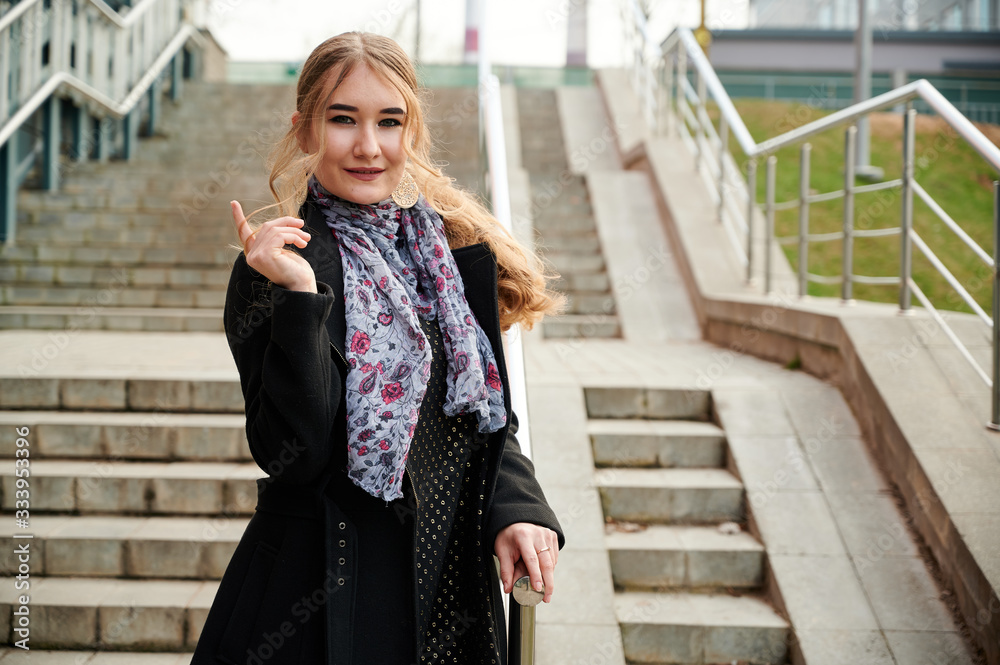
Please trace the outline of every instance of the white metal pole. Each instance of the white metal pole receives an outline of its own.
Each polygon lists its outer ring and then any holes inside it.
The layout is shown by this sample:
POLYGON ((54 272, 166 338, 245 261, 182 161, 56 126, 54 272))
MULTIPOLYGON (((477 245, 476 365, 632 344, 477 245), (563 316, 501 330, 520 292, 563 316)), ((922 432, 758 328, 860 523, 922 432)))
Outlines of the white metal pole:
MULTIPOLYGON (((858 23, 855 37, 856 59, 854 101, 858 103, 868 100, 871 96, 872 44, 873 38, 869 0, 858 0, 858 23)), ((857 120, 857 132, 856 174, 861 177, 876 180, 881 179, 883 170, 871 167, 870 150, 870 130, 868 116, 863 116, 857 120)))
POLYGON ((587 67, 587 4, 586 0, 578 2, 570 2, 567 20, 567 49, 566 64, 570 67, 587 67))
POLYGON ((479 48, 480 0, 466 0, 466 21, 465 36, 464 59, 465 64, 476 64, 479 48))

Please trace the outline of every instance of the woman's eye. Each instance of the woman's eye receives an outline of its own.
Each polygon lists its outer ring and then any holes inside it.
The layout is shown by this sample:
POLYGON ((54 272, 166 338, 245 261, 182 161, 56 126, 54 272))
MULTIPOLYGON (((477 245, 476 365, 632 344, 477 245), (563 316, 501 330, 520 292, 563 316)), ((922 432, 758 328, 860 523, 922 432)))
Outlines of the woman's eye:
POLYGON ((342 124, 348 124, 353 122, 353 119, 348 116, 339 115, 341 116, 335 116, 330 119, 331 122, 342 124))
POLYGON ((393 118, 389 118, 382 120, 379 124, 384 127, 394 127, 401 126, 402 123, 398 120, 393 118))

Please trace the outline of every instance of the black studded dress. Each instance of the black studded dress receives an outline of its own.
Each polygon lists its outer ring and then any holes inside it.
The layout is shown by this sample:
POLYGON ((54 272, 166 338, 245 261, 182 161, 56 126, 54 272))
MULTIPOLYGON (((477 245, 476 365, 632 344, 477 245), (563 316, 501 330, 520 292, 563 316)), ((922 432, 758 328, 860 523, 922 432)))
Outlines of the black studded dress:
POLYGON ((487 480, 486 436, 477 436, 474 416, 449 417, 444 414, 447 362, 437 321, 420 321, 432 349, 432 369, 406 465, 403 497, 388 503, 359 489, 343 474, 338 480, 337 494, 343 510, 348 513, 358 531, 359 559, 352 661, 357 665, 379 664, 398 665, 449 663, 497 665, 500 661, 491 606, 489 579, 484 573, 481 520, 487 480))

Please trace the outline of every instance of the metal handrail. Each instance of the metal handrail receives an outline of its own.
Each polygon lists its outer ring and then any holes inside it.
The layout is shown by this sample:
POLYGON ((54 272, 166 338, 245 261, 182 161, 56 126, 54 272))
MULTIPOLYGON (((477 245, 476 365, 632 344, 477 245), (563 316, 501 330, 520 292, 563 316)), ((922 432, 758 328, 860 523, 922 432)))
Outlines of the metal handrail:
MULTIPOLYGON (((678 27, 657 48, 661 58, 652 62, 643 54, 653 48, 638 0, 626 0, 626 13, 636 24, 626 29, 638 43, 633 46, 633 81, 652 80, 660 82, 656 90, 635 86, 654 133, 665 126, 670 133, 678 135, 695 156, 695 165, 718 204, 717 217, 733 243, 737 256, 745 265, 748 284, 753 282, 759 260, 754 249, 756 215, 764 213, 764 292, 772 291, 771 243, 799 244, 798 291, 804 298, 808 282, 840 284, 842 301, 853 302, 852 283, 899 284, 900 313, 911 313, 911 297, 916 296, 993 392, 990 428, 1000 430, 1000 324, 1000 278, 995 268, 1000 262, 1000 241, 995 242, 993 256, 972 239, 917 182, 914 176, 915 146, 915 101, 921 100, 1000 174, 1000 150, 927 80, 921 79, 848 107, 757 144, 691 31, 678 27), (872 113, 905 104, 903 139, 904 151, 903 176, 897 180, 863 186, 855 185, 856 121, 872 113), (912 278, 912 253, 914 245, 980 319, 993 330, 993 379, 985 372, 912 278), (913 199, 916 194, 994 274, 993 314, 989 316, 913 227, 913 199), (845 128, 844 187, 838 191, 810 194, 809 186, 810 137, 834 128, 845 128), (855 275, 852 271, 854 238, 901 235, 900 277, 855 275), (885 229, 854 229, 854 196, 883 189, 901 189, 903 201, 901 225, 885 229), (775 201, 776 151, 794 145, 801 146, 799 197, 788 201, 775 201), (808 272, 808 243, 841 239, 844 245, 841 276, 821 276, 808 272), (814 234, 809 232, 809 204, 834 199, 844 199, 843 229, 837 233, 814 234), (799 234, 777 238, 774 232, 775 212, 799 207, 799 234), (730 165, 728 142, 733 136, 748 159, 745 181, 737 176, 730 165), (762 212, 756 200, 756 180, 759 160, 766 164, 766 194, 762 212), (719 112, 719 131, 708 117, 706 103, 714 100, 719 112), (744 210, 733 213, 732 196, 746 203, 744 210), (694 83, 688 80, 688 69, 693 70, 694 83)), ((1000 237, 1000 193, 994 200, 994 238, 1000 237)))
MULTIPOLYGON (((14 193, 25 178, 30 161, 17 165, 12 137, 44 106, 46 117, 44 186, 51 191, 58 187, 57 155, 59 126, 57 97, 72 97, 77 112, 118 119, 129 118, 148 89, 152 89, 168 64, 174 59, 174 78, 180 76, 179 62, 175 58, 189 39, 201 48, 207 45, 190 19, 195 5, 205 0, 141 0, 123 16, 101 0, 23 0, 0 17, 0 80, 13 79, 14 86, 0 85, 0 181, 0 201, 0 234, 5 242, 13 241, 15 226, 14 193)), ((130 118, 124 151, 125 156, 130 154, 138 118, 130 118)), ((85 126, 82 120, 76 130, 79 135, 85 126)))
MULTIPOLYGON (((500 82, 497 76, 492 73, 492 65, 489 55, 490 29, 482 22, 479 32, 478 59, 478 83, 480 147, 484 157, 482 179, 494 215, 502 226, 513 236, 513 229, 500 82)), ((545 593, 531 590, 528 577, 516 581, 509 598, 508 621, 508 665, 534 665, 535 607, 541 600, 545 593)), ((517 436, 522 453, 530 459, 532 454, 526 391, 525 366, 522 339, 518 326, 513 326, 506 334, 506 363, 511 395, 512 410, 518 413, 519 426, 517 436)), ((478 15, 486 16, 482 7, 478 15)))

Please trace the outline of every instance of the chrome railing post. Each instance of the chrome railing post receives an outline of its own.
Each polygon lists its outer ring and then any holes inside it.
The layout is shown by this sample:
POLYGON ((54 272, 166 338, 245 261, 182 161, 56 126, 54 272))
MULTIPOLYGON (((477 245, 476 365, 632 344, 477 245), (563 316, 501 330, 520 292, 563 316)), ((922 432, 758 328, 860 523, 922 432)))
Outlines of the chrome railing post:
POLYGON ((544 598, 544 591, 537 591, 531 588, 529 576, 523 576, 515 582, 511 595, 510 612, 512 617, 518 617, 510 623, 516 623, 519 639, 519 646, 516 651, 512 650, 508 655, 508 665, 534 665, 535 625, 535 608, 544 598))
POLYGON ((913 191, 916 111, 913 107, 912 102, 908 102, 904 114, 901 207, 902 212, 900 232, 901 238, 901 252, 899 305, 901 314, 908 314, 912 312, 911 307, 912 296, 910 286, 910 282, 912 270, 912 246, 911 233, 913 221, 913 191))
POLYGON ((994 247, 993 251, 994 267, 992 315, 993 319, 992 334, 993 347, 992 378, 992 414, 991 421, 988 425, 991 429, 1000 430, 1000 272, 996 268, 1000 263, 1000 181, 994 181, 994 247))
POLYGON ((808 255, 809 247, 808 236, 809 232, 810 186, 810 174, 811 144, 807 142, 800 147, 799 217, 798 268, 799 297, 807 296, 808 284, 808 255))
POLYGON ((680 112, 682 101, 686 101, 686 95, 684 85, 686 80, 687 64, 686 50, 683 44, 679 43, 677 48, 676 65, 676 88, 675 97, 678 109, 677 126, 679 137, 682 133, 681 128, 686 122, 685 118, 680 112))
POLYGON ((750 158, 747 163, 747 191, 748 199, 747 203, 746 220, 747 236, 746 240, 747 270, 746 280, 749 285, 753 280, 753 274, 755 254, 753 249, 754 241, 753 233, 757 193, 757 160, 750 158))
POLYGON ((853 123, 845 133, 845 151, 843 221, 842 270, 842 299, 845 303, 852 301, 853 247, 854 205, 854 195, 857 137, 857 127, 853 123))
POLYGON ((776 156, 770 155, 767 160, 766 167, 766 222, 763 249, 765 260, 765 294, 770 294, 772 290, 772 258, 771 243, 774 237, 775 199, 776 156))
POLYGON ((695 171, 700 172, 706 149, 707 137, 707 131, 704 124, 706 114, 704 92, 705 94, 704 80, 704 76, 699 70, 695 69, 694 75, 696 80, 697 102, 695 113, 696 129, 694 138, 695 140, 695 171))
POLYGON ((665 132, 667 136, 673 136, 676 129, 674 124, 675 122, 673 111, 673 78, 674 70, 672 61, 665 53, 662 61, 662 68, 664 79, 662 87, 664 99, 661 113, 665 121, 665 132))
POLYGON ((726 156, 728 152, 729 129, 727 121, 724 115, 720 115, 720 122, 719 133, 720 143, 718 155, 719 174, 718 185, 719 198, 718 209, 718 220, 720 223, 725 222, 723 218, 726 196, 726 185, 725 174, 726 156))

